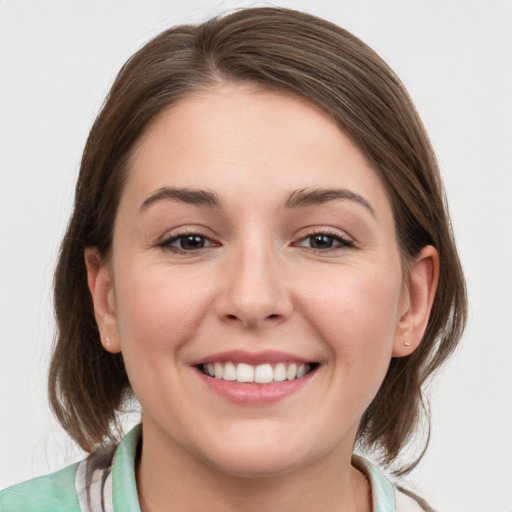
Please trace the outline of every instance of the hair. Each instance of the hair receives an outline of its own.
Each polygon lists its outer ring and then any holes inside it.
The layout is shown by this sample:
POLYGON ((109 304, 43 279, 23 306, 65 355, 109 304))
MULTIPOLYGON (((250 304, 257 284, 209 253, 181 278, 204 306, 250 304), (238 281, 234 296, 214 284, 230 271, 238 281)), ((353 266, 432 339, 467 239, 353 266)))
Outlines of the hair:
MULTIPOLYGON (((379 391, 362 418, 357 438, 359 446, 377 453, 382 464, 389 466, 412 439, 422 418, 429 423, 429 412, 421 389, 428 378, 444 363, 456 347, 465 326, 467 305, 464 278, 453 238, 445 197, 436 159, 424 127, 403 85, 384 61, 362 41, 340 27, 311 15, 283 8, 251 8, 214 18, 198 26, 184 25, 166 30, 143 47, 123 65, 91 130, 83 154, 77 185, 74 209, 62 244, 54 281, 54 300, 58 331, 49 376, 50 405, 65 430, 87 452, 119 437, 119 414, 132 394, 121 354, 111 354, 102 348, 87 282, 84 249, 95 246, 102 257, 108 257, 112 243, 114 222, 130 159, 138 141, 158 114, 188 95, 226 83, 245 83, 302 97, 326 110, 372 163, 388 193, 394 214, 398 242, 405 268, 426 244, 434 246, 440 255, 440 275, 434 303, 422 343, 409 357, 393 358, 379 391)), ((429 441, 415 461, 395 471, 404 474, 417 464, 429 441)))

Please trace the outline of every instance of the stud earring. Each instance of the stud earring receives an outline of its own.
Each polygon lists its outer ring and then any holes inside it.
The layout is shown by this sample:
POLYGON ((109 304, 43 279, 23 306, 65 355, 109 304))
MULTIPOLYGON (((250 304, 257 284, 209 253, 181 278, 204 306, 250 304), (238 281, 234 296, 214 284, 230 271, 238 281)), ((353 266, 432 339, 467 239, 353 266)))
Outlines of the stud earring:
POLYGON ((110 346, 111 342, 111 340, 109 336, 107 336, 105 341, 107 346, 110 346))
POLYGON ((411 343, 407 341, 402 344, 407 347, 408 347, 412 344, 411 343))

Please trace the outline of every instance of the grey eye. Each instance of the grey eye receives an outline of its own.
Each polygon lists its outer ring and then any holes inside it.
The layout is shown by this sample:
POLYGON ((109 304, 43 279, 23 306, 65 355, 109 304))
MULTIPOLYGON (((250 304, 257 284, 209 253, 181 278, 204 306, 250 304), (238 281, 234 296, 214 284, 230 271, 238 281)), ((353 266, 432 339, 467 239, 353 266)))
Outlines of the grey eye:
POLYGON ((305 237, 299 241, 298 246, 309 248, 316 250, 326 250, 347 247, 354 247, 353 242, 338 235, 332 235, 328 233, 317 233, 305 237))
POLYGON ((177 252, 181 251, 186 252, 191 252, 216 245, 208 237, 195 233, 191 233, 189 234, 184 234, 172 237, 160 244, 160 247, 177 252))
POLYGON ((200 235, 187 235, 178 237, 176 241, 179 243, 179 247, 184 250, 195 250, 200 249, 206 246, 206 238, 200 235))
POLYGON ((335 243, 335 237, 329 235, 323 234, 318 234, 313 236, 308 237, 310 243, 310 247, 317 249, 325 249, 332 248, 335 243))

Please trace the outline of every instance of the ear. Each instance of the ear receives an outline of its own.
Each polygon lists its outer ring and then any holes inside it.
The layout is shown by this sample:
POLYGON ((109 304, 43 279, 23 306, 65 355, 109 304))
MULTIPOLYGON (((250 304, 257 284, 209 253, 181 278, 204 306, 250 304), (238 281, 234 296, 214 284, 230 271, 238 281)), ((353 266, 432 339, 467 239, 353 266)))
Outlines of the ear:
POLYGON ((115 302, 112 273, 109 263, 102 258, 99 252, 96 248, 86 248, 84 256, 86 264, 88 285, 93 302, 95 318, 99 329, 102 344, 105 349, 112 353, 119 353, 121 350, 118 331, 117 320, 115 312, 115 302))
POLYGON ((437 250, 431 245, 424 247, 414 260, 404 284, 398 328, 392 352, 393 357, 401 357, 409 355, 419 346, 426 330, 438 283, 439 275, 439 256, 437 250))

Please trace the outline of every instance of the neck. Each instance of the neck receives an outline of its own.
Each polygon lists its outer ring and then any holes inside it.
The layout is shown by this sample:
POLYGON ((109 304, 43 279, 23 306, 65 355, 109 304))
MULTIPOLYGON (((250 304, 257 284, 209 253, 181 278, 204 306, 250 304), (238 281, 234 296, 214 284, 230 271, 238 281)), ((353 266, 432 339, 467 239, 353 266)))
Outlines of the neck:
POLYGON ((242 477, 226 473, 192 456, 177 445, 168 446, 162 451, 162 443, 154 444, 145 437, 137 470, 137 482, 141 512, 203 512, 209 510, 256 512, 260 510, 285 512, 318 511, 371 512, 371 494, 368 483, 364 476, 350 464, 351 453, 341 455, 338 450, 299 469, 293 469, 286 473, 270 476, 242 477))

